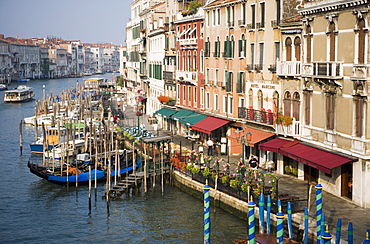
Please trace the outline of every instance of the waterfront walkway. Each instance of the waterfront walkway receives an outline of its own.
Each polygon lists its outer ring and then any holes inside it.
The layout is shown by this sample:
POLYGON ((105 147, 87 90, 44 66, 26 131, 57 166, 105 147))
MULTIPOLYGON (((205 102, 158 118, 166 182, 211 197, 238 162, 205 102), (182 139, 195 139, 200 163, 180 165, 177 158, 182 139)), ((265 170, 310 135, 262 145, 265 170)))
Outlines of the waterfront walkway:
MULTIPOLYGON (((349 221, 353 223, 354 235, 354 244, 361 244, 365 239, 366 231, 370 229, 370 209, 365 209, 355 205, 353 202, 346 198, 338 197, 327 192, 323 188, 323 212, 325 215, 325 221, 334 240, 335 238, 335 231, 338 218, 342 218, 341 243, 347 243, 347 229, 349 221)), ((279 193, 288 193, 301 199, 310 199, 309 206, 310 233, 315 233, 316 219, 315 215, 316 211, 315 197, 315 189, 314 185, 310 186, 306 182, 290 176, 275 173, 278 179, 278 187, 279 193), (310 191, 310 197, 307 196, 310 191)), ((125 113, 125 119, 121 120, 120 124, 124 124, 128 126, 136 126, 143 123, 148 131, 156 132, 154 126, 149 123, 149 115, 136 116, 136 114, 132 107, 128 106, 125 113)), ((173 142, 189 149, 197 149, 199 145, 194 143, 180 135, 173 135, 173 142)), ((241 156, 219 156, 231 162, 237 163, 241 156)), ((158 132, 160 136, 167 135, 172 135, 170 132, 158 127, 158 132)), ((296 215, 302 215, 297 219, 302 219, 301 223, 295 223, 303 228, 303 213, 299 213, 296 215)))

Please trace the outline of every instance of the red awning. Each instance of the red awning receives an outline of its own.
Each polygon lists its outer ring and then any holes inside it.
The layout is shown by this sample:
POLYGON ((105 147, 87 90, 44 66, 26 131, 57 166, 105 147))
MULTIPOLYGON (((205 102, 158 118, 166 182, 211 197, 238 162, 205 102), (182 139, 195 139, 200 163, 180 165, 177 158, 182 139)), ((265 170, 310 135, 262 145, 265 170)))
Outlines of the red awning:
POLYGON ((195 130, 208 134, 211 134, 212 131, 217 129, 230 122, 227 120, 222 119, 210 116, 206 118, 197 123, 192 126, 192 129, 195 130))
POLYGON ((293 146, 299 143, 299 141, 297 140, 288 140, 280 138, 276 138, 259 145, 259 149, 261 150, 275 152, 279 152, 279 149, 293 146))
POLYGON ((262 131, 260 130, 248 127, 249 128, 245 128, 244 131, 245 133, 250 132, 252 134, 251 139, 249 146, 254 147, 254 144, 259 143, 259 142, 264 140, 270 137, 275 135, 274 133, 262 131))
POLYGON ((282 154, 297 161, 322 171, 326 173, 331 174, 331 169, 335 168, 343 164, 353 161, 352 159, 332 153, 302 144, 297 144, 290 147, 280 148, 279 151, 282 154))

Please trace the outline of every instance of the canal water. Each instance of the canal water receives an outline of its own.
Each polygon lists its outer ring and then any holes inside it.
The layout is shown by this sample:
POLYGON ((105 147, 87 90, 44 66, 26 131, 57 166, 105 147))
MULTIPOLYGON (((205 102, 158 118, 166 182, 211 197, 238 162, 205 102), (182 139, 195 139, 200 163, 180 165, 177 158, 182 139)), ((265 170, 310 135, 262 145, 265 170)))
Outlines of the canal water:
MULTIPOLYGON (((0 177, 1 181, 0 194, 0 243, 132 243, 203 243, 203 201, 195 198, 181 191, 174 186, 166 185, 163 196, 160 188, 151 189, 147 192, 131 196, 123 196, 118 200, 112 201, 108 204, 102 197, 106 189, 103 182, 93 193, 91 212, 89 210, 88 189, 85 185, 78 188, 61 186, 46 182, 29 172, 27 165, 28 160, 41 162, 41 157, 30 153, 29 144, 35 140, 34 127, 23 124, 23 152, 21 156, 19 143, 20 139, 19 132, 20 120, 33 115, 35 101, 43 96, 43 88, 46 94, 58 95, 65 89, 76 86, 76 82, 83 82, 83 78, 68 78, 49 80, 30 80, 27 85, 33 87, 35 92, 35 100, 17 104, 3 102, 4 91, 0 91, 0 119, 1 123, 0 134, 0 177)), ((232 243, 233 240, 247 237, 247 222, 221 210, 211 207, 211 243, 232 243)), ((10 88, 16 87, 18 83, 11 83, 10 88)), ((111 74, 107 74, 104 78, 110 78, 111 74)))

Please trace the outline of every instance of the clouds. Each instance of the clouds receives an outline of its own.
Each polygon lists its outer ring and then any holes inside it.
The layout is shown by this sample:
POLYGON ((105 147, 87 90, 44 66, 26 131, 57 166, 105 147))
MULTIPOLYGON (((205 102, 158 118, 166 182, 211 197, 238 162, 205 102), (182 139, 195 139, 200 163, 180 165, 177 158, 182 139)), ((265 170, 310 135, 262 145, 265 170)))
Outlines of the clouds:
POLYGON ((125 30, 126 24, 130 17, 130 5, 131 1, 127 0, 35 0, 0 0, 0 33, 6 36, 10 36, 22 38, 54 36, 69 40, 80 40, 83 42, 100 42, 118 44, 123 44, 125 37, 125 30))

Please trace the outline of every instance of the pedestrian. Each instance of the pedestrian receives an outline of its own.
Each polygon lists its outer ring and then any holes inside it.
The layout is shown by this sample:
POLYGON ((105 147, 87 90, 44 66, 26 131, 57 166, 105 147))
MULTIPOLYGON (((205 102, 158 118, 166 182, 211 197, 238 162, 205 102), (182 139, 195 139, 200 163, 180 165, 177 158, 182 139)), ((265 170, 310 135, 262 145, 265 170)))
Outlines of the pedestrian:
POLYGON ((257 178, 258 160, 257 162, 256 158, 252 155, 249 161, 249 166, 252 171, 254 171, 255 179, 257 178))
POLYGON ((209 138, 207 142, 206 143, 208 147, 208 155, 211 155, 209 156, 213 155, 213 145, 214 145, 213 141, 209 138))

